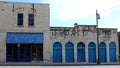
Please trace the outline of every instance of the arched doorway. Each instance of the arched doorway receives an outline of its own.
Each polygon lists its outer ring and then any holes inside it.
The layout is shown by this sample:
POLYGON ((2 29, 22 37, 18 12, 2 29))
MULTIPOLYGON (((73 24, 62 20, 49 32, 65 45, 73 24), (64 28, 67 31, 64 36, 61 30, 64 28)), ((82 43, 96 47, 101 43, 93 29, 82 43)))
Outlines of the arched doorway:
POLYGON ((59 62, 57 63, 62 62, 62 44, 58 42, 56 42, 55 44, 54 42, 53 49, 53 62, 59 62))
POLYGON ((116 62, 116 44, 113 42, 112 41, 109 45, 109 58, 110 62, 116 62))
POLYGON ((80 42, 79 44, 78 42, 77 49, 77 61, 80 62, 85 62, 86 61, 85 58, 85 47, 84 43, 80 42))
POLYGON ((106 52, 106 46, 104 42, 101 42, 99 46, 99 62, 106 62, 107 61, 106 52))
POLYGON ((73 43, 69 42, 67 44, 66 42, 65 49, 65 54, 66 62, 74 62, 74 47, 73 43))
POLYGON ((95 43, 91 42, 90 42, 88 46, 88 62, 92 63, 96 62, 96 48, 95 43))

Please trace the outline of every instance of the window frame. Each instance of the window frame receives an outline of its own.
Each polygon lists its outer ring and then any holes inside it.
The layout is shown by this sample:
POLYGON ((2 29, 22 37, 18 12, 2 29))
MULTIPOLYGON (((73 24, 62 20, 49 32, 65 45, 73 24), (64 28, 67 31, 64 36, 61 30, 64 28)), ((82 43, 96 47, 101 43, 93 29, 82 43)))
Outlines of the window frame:
POLYGON ((34 21, 35 17, 34 19, 35 15, 33 13, 29 13, 28 16, 28 26, 34 26, 34 23, 35 19, 34 21))
POLYGON ((17 16, 17 26, 24 26, 24 23, 23 25, 24 21, 24 14, 22 13, 18 13, 17 16))

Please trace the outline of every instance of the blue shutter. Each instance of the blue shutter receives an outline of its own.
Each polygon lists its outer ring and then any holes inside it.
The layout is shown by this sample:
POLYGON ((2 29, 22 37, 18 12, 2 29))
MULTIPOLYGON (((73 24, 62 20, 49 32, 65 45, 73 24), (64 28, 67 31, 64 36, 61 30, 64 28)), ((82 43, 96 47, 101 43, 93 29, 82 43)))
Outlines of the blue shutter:
POLYGON ((85 53, 85 45, 83 43, 79 43, 77 46, 77 61, 80 62, 85 62, 86 61, 85 58, 86 58, 85 53))
POLYGON ((109 56, 110 58, 109 57, 110 62, 116 62, 116 44, 113 42, 111 42, 109 46, 109 56))
POLYGON ((96 47, 94 43, 92 41, 90 44, 89 42, 88 49, 88 60, 91 64, 92 63, 96 62, 96 47))
POLYGON ((106 51, 106 47, 105 43, 101 42, 99 46, 99 61, 102 62, 106 62, 107 60, 106 51))
POLYGON ((55 42, 57 43, 54 43, 53 48, 53 62, 57 62, 58 63, 62 62, 62 46, 59 42, 55 42))
POLYGON ((66 62, 74 62, 74 47, 72 43, 71 42, 67 42, 69 43, 66 43, 65 48, 65 52, 66 54, 65 53, 66 62))

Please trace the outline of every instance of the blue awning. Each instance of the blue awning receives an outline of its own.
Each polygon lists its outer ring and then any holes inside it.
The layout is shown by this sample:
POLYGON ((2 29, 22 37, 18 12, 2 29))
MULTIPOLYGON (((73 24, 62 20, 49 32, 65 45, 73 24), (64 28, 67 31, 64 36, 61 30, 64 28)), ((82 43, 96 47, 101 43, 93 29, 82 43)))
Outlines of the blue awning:
POLYGON ((25 44, 43 44, 43 39, 44 41, 43 34, 44 33, 16 33, 8 32, 6 36, 6 43, 12 43, 25 44))

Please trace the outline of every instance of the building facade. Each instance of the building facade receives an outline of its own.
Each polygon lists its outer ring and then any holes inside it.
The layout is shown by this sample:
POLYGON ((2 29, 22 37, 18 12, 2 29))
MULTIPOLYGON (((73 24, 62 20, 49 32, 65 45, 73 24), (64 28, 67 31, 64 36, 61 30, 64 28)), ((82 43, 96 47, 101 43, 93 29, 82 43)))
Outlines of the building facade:
POLYGON ((4 2, 0 2, 0 49, 0 62, 40 62, 59 63, 97 63, 98 57, 100 63, 107 63, 118 62, 118 50, 119 52, 118 46, 118 42, 117 29, 109 28, 100 28, 98 29, 99 35, 99 45, 97 45, 97 32, 96 25, 79 25, 76 23, 75 22, 74 27, 50 27, 50 11, 49 4, 38 4, 28 3, 4 2))
MULTIPOLYGON (((118 32, 118 40, 119 52, 119 59, 120 57, 120 32, 118 32)), ((120 59, 119 60, 120 62, 120 59)))
POLYGON ((49 4, 42 4, 22 3, 4 2, 0 2, 0 39, 1 37, 0 42, 0 62, 27 62, 38 61, 42 61, 44 60, 49 61, 49 50, 47 48, 50 43, 49 40, 49 24, 50 20, 49 19, 50 13, 49 4))
POLYGON ((96 25, 77 25, 77 23, 75 23, 74 27, 52 27, 50 28, 51 36, 50 35, 51 42, 50 42, 52 46, 53 60, 53 62, 58 63, 98 63, 96 62, 105 63, 118 62, 118 42, 117 29, 105 28, 99 28, 98 30, 99 34, 98 38, 99 36, 99 42, 98 44, 100 45, 97 45, 97 32, 96 25), (99 62, 98 60, 99 57, 99 62))

